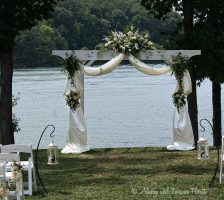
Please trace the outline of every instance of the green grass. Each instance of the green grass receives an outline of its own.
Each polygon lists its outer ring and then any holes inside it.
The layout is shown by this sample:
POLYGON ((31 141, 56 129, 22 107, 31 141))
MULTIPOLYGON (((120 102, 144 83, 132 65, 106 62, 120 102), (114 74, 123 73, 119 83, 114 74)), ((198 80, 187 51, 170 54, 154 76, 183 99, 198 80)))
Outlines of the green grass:
POLYGON ((77 155, 71 154, 68 155, 60 154, 60 164, 55 166, 50 166, 46 164, 47 161, 46 150, 39 151, 39 171, 43 182, 49 193, 49 196, 44 196, 44 191, 38 183, 39 191, 32 196, 27 196, 27 200, 35 200, 39 199, 48 200, 102 200, 108 200, 161 199, 210 199, 224 199, 224 184, 220 186, 217 179, 213 188, 208 188, 208 183, 212 177, 217 159, 216 150, 210 151, 210 160, 206 161, 201 161, 197 160, 197 153, 195 150, 186 152, 182 151, 168 151, 163 148, 126 148, 122 149, 94 149, 87 153, 77 155))

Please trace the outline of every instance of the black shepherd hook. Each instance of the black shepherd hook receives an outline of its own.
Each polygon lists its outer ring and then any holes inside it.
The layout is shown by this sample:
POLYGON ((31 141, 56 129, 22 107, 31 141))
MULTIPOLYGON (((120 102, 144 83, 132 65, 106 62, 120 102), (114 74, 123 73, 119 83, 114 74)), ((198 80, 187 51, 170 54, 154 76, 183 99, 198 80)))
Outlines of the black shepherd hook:
POLYGON ((49 126, 53 126, 53 130, 50 134, 50 136, 53 144, 53 139, 55 136, 56 135, 51 135, 54 133, 55 129, 56 128, 52 125, 47 125, 49 126))
MULTIPOLYGON (((214 174, 212 178, 209 183, 209 187, 211 187, 214 182, 218 171, 219 165, 219 147, 220 146, 216 145, 218 158, 217 161, 217 163, 214 174)), ((201 119, 200 121, 200 125, 202 129, 202 130, 200 131, 205 132, 205 129, 203 125, 202 127, 202 121, 207 121, 209 124, 212 130, 212 135, 216 137, 214 134, 214 130, 212 125, 209 120, 204 118, 205 119, 201 119)))
POLYGON ((47 196, 48 194, 48 193, 41 179, 38 168, 38 151, 40 143, 44 133, 47 129, 47 128, 51 126, 52 128, 53 126, 53 129, 51 133, 50 132, 50 137, 52 138, 56 135, 51 135, 53 134, 55 130, 55 126, 50 124, 51 125, 47 125, 43 131, 40 137, 37 147, 36 151, 35 164, 37 175, 41 185, 42 185, 43 188, 47 196))
POLYGON ((212 134, 214 133, 214 130, 212 125, 209 120, 204 118, 205 119, 201 119, 200 121, 200 125, 203 130, 200 131, 205 132, 205 129, 203 125, 202 127, 202 121, 204 120, 208 122, 211 128, 213 133, 212 134))

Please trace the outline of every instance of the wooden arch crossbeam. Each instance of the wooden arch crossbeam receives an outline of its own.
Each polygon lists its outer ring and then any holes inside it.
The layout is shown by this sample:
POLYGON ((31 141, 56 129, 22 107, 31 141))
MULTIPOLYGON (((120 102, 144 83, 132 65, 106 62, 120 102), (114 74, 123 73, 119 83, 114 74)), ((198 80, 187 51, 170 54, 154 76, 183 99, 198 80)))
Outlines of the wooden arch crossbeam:
MULTIPOLYGON (((79 60, 86 61, 106 60, 110 60, 113 58, 113 54, 115 54, 111 51, 107 51, 103 53, 99 54, 99 50, 53 50, 52 53, 52 55, 58 56, 64 59, 66 58, 66 54, 70 55, 73 51, 79 60)), ((143 60, 171 60, 172 58, 173 57, 179 55, 177 54, 181 54, 183 56, 189 57, 189 58, 197 55, 201 55, 201 50, 146 50, 148 51, 141 52, 140 55, 140 59, 143 60)), ((128 58, 123 59, 126 60, 128 60, 128 58)))

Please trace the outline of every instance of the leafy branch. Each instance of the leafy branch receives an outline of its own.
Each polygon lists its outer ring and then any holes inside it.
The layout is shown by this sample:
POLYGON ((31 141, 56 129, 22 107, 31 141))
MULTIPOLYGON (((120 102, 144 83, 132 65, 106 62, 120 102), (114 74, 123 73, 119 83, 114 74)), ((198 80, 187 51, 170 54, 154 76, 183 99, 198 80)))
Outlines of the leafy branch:
POLYGON ((76 71, 80 69, 80 64, 78 59, 77 58, 74 53, 73 53, 69 55, 66 52, 66 57, 62 62, 63 71, 68 74, 68 78, 72 80, 73 80, 73 77, 76 71))

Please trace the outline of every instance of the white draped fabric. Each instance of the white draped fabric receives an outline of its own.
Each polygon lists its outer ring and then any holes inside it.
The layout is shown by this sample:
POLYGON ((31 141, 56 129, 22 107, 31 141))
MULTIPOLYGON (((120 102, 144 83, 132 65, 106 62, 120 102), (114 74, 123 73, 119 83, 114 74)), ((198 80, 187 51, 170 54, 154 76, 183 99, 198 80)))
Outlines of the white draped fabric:
MULTIPOLYGON (((69 127, 67 137, 67 144, 65 147, 61 152, 64 153, 80 153, 91 150, 90 149, 90 148, 87 144, 87 130, 85 122, 85 118, 81 106, 74 111, 70 109, 69 116, 69 127)), ((81 67, 80 71, 76 71, 74 77, 73 76, 74 83, 72 83, 70 79, 67 78, 66 84, 65 93, 70 90, 74 91, 78 91, 81 92, 81 96, 83 96, 83 83, 81 80, 81 73, 82 73, 89 76, 97 76, 106 74, 112 71, 121 63, 124 58, 125 55, 121 53, 117 56, 103 65, 98 67, 93 68, 95 67, 81 66, 81 67)))
MULTIPOLYGON (((167 148, 169 150, 190 150, 194 149, 194 143, 193 132, 191 122, 189 117, 187 104, 186 104, 181 108, 179 109, 179 113, 176 107, 175 108, 173 120, 173 139, 174 144, 172 145, 168 145, 167 148)), ((130 63, 137 69, 142 72, 149 75, 160 75, 165 74, 171 71, 171 67, 164 67, 159 69, 155 69, 149 66, 130 55, 129 59, 130 63)), ((192 88, 190 75, 188 71, 184 73, 183 83, 185 96, 191 93, 192 92, 192 88)), ((178 83, 175 91, 178 91, 179 87, 178 83)))
MULTIPOLYGON (((81 106, 75 109, 77 110, 75 111, 74 111, 70 109, 69 114, 69 125, 67 137, 67 144, 61 152, 64 153, 80 153, 85 152, 90 150, 90 148, 87 144, 87 130, 86 126, 85 119, 81 106)), ((80 95, 83 96, 83 84, 81 80, 81 73, 78 71, 76 71, 73 78, 74 82, 73 84, 70 79, 67 78, 66 84, 65 93, 70 90, 74 91, 78 91, 82 94, 80 95)))
MULTIPOLYGON (((173 125, 173 136, 174 144, 172 145, 168 145, 167 148, 169 150, 191 150, 195 148, 194 145, 194 140, 192 127, 191 122, 189 116, 187 104, 187 102, 183 107, 179 109, 179 113, 176 107, 174 108, 173 125)), ((184 89, 184 93, 187 95, 191 93, 192 91, 191 78, 189 72, 185 72, 183 80, 184 89)), ((176 90, 174 91, 178 91, 179 87, 177 83, 176 90)))
POLYGON ((138 70, 148 75, 160 75, 165 74, 169 72, 171 72, 171 68, 169 66, 157 69, 153 68, 142 62, 134 57, 135 56, 130 55, 129 58, 130 63, 138 70))
MULTIPOLYGON (((70 109, 69 116, 69 126, 67 138, 67 144, 61 153, 80 153, 91 150, 87 144, 87 130, 85 122, 85 118, 81 106, 74 111, 70 109)), ((187 105, 179 109, 179 113, 176 107, 175 108, 173 120, 173 138, 174 142, 173 145, 166 146, 168 150, 190 150, 194 148, 194 141, 192 128, 190 119, 189 117, 187 105)), ((72 83, 70 79, 67 78, 65 93, 70 90, 75 91, 79 91, 83 97, 83 83, 81 79, 82 72, 84 75, 93 76, 97 76, 106 74, 112 71, 121 63, 125 56, 125 55, 121 53, 103 65, 98 67, 90 67, 82 65, 80 70, 76 71, 73 78, 74 82, 72 83)), ((151 67, 137 59, 134 56, 130 55, 129 58, 130 63, 137 69, 142 72, 149 75, 160 75, 168 73, 172 71, 169 66, 158 69, 151 67)), ((191 94, 192 89, 191 84, 191 80, 189 72, 185 72, 183 80, 184 84, 184 91, 185 95, 191 94)), ((177 83, 176 92, 179 86, 177 83)))
POLYGON ((125 55, 122 53, 121 53, 115 57, 108 62, 101 66, 97 67, 91 67, 82 65, 81 67, 81 71, 84 75, 93 76, 97 76, 106 74, 111 72, 121 63, 124 58, 125 55))

